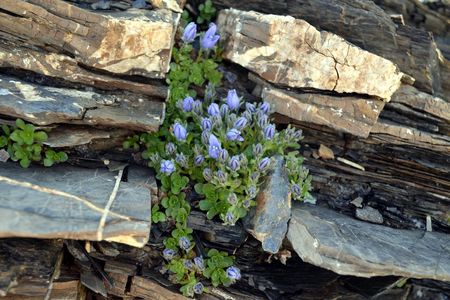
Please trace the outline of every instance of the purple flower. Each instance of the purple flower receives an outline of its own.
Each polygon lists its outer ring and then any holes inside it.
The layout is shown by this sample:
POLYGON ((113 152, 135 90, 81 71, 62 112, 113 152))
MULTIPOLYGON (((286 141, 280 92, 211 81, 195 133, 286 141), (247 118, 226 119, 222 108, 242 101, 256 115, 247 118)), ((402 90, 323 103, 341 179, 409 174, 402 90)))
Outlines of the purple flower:
POLYGON ((209 140, 210 132, 208 131, 203 131, 201 135, 201 139, 203 144, 205 145, 209 144, 209 140))
POLYGON ((264 114, 260 111, 262 113, 257 115, 257 124, 260 128, 264 128, 268 123, 269 121, 268 116, 264 114))
POLYGON ((239 156, 235 156, 237 155, 233 156, 232 156, 228 163, 229 168, 234 171, 235 171, 239 170, 240 166, 240 161, 239 156))
POLYGON ((226 149, 222 149, 219 154, 219 156, 218 160, 220 163, 224 163, 228 160, 229 156, 228 151, 226 149))
POLYGON ((275 133, 275 125, 271 124, 270 124, 266 126, 264 130, 264 135, 265 139, 270 140, 274 137, 275 133))
POLYGON ((189 238, 185 236, 181 237, 180 237, 179 241, 179 245, 181 249, 186 250, 188 250, 191 246, 191 244, 189 238))
POLYGON ((204 156, 202 155, 197 155, 194 160, 195 165, 197 166, 201 165, 204 161, 204 156))
POLYGON ((185 128, 180 124, 179 123, 175 123, 173 127, 173 131, 175 138, 179 141, 185 141, 187 136, 187 132, 185 128))
POLYGON ((168 160, 163 160, 161 161, 160 170, 161 172, 167 175, 169 175, 175 171, 175 167, 172 161, 168 160))
POLYGON ((298 184, 292 184, 291 187, 291 191, 294 195, 295 196, 300 197, 302 194, 302 190, 298 184))
POLYGON ((219 170, 216 173, 216 177, 219 182, 223 184, 224 183, 226 182, 227 178, 226 174, 223 171, 219 170))
POLYGON ((229 106, 226 104, 222 104, 220 107, 220 113, 222 117, 228 116, 227 115, 229 112, 229 106))
POLYGON ((254 104, 250 103, 246 103, 245 106, 246 106, 246 110, 250 112, 251 113, 252 113, 256 112, 256 108, 254 104))
POLYGON ((266 102, 263 102, 260 107, 260 110, 264 112, 266 115, 270 110, 270 104, 266 102))
POLYGON ((228 140, 233 141, 240 141, 240 142, 244 141, 243 137, 240 135, 241 133, 240 131, 234 128, 227 132, 226 136, 228 140))
POLYGON ((196 36, 197 30, 197 26, 194 22, 190 22, 185 28, 183 34, 182 39, 185 43, 189 43, 193 42, 196 36))
POLYGON ((203 176, 205 180, 209 182, 210 181, 212 180, 213 176, 212 177, 212 172, 209 168, 205 168, 203 171, 203 176))
POLYGON ((237 195, 235 193, 231 193, 228 197, 228 199, 227 200, 229 204, 234 205, 236 204, 238 199, 237 200, 237 195))
POLYGON ((177 253, 172 249, 164 249, 163 252, 163 256, 166 260, 170 261, 171 260, 175 257, 177 253))
POLYGON ((250 208, 251 202, 249 200, 245 200, 243 203, 243 207, 247 209, 250 208))
POLYGON ((227 104, 231 110, 238 110, 240 107, 240 102, 239 98, 235 89, 231 90, 229 90, 227 96, 226 100, 227 104))
POLYGON ((214 47, 218 41, 220 37, 219 35, 216 35, 217 27, 214 23, 210 23, 209 28, 206 32, 204 36, 200 39, 201 47, 205 49, 209 49, 214 47))
POLYGON ((193 290, 195 294, 202 294, 203 292, 204 287, 202 283, 201 282, 197 282, 193 287, 193 290))
POLYGON ((220 109, 218 105, 219 104, 213 103, 211 104, 210 104, 207 110, 208 114, 211 116, 221 115, 220 114, 220 109))
POLYGON ((201 271, 203 271, 205 269, 204 262, 203 258, 200 255, 199 257, 195 257, 194 260, 193 258, 195 266, 201 271))
POLYGON ((211 130, 212 128, 212 124, 211 120, 207 118, 203 118, 201 122, 201 126, 202 130, 211 130))
POLYGON ((235 220, 233 213, 231 212, 227 212, 226 216, 225 217, 225 222, 233 224, 234 222, 234 218, 235 220))
POLYGON ((209 139, 209 147, 208 152, 210 157, 214 159, 218 159, 221 149, 221 144, 219 140, 212 134, 210 134, 209 139))
POLYGON ((261 171, 264 171, 268 169, 270 165, 270 158, 266 157, 264 158, 260 161, 258 165, 258 169, 261 171))
POLYGON ((255 145, 253 145, 253 154, 254 156, 258 156, 262 154, 263 148, 263 146, 259 143, 255 145))
POLYGON ((181 167, 186 168, 188 167, 188 162, 186 156, 182 153, 178 154, 176 154, 176 156, 175 160, 181 167))
POLYGON ((234 124, 234 128, 239 129, 237 130, 242 130, 247 124, 247 119, 244 117, 239 117, 234 124))
POLYGON ((166 147, 165 148, 167 153, 169 154, 173 154, 176 150, 176 148, 174 144, 170 142, 171 143, 166 144, 166 147))
POLYGON ((237 267, 233 266, 232 266, 228 268, 227 269, 226 271, 227 277, 233 281, 238 280, 241 278, 241 274, 239 269, 237 267))
POLYGON ((193 103, 193 109, 194 113, 198 114, 198 115, 202 114, 203 107, 202 106, 202 102, 199 100, 195 100, 193 103))
POLYGON ((194 270, 194 265, 191 260, 184 260, 183 264, 185 265, 183 266, 189 270, 194 270))
POLYGON ((182 105, 182 107, 184 111, 188 112, 192 111, 193 107, 193 105, 194 101, 192 97, 187 97, 183 100, 182 105))

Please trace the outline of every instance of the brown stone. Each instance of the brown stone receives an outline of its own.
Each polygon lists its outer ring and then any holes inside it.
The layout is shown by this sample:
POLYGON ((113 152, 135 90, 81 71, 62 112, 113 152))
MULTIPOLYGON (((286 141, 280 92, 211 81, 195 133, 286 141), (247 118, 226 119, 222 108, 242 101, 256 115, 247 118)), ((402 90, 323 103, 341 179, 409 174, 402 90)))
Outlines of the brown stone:
POLYGON ((321 144, 318 150, 318 152, 319 156, 323 159, 334 159, 334 154, 332 150, 328 147, 322 144, 321 144))
POLYGON ((256 73, 269 82, 297 88, 311 88, 342 93, 354 93, 370 95, 389 100, 400 85, 402 74, 392 62, 363 50, 349 43, 340 37, 328 32, 320 31, 305 21, 288 16, 268 15, 252 12, 246 12, 233 9, 229 9, 220 11, 217 22, 224 42, 224 57, 256 73))
POLYGON ((160 8, 169 9, 179 13, 181 13, 183 12, 183 8, 186 1, 187 0, 150 0, 151 5, 156 8, 160 8))

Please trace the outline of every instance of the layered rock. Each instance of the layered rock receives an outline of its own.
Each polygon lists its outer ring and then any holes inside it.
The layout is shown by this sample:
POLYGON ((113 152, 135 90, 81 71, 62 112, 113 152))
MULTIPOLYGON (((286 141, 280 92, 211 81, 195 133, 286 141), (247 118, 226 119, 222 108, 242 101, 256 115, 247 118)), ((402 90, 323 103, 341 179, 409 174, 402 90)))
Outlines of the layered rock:
POLYGON ((400 85, 402 74, 392 62, 363 50, 349 43, 340 37, 329 32, 319 31, 307 22, 287 16, 267 15, 254 12, 246 12, 233 9, 220 11, 217 22, 224 41, 224 57, 254 72, 266 80, 273 83, 294 88, 309 88, 340 93, 354 93, 374 96, 388 100, 400 85))

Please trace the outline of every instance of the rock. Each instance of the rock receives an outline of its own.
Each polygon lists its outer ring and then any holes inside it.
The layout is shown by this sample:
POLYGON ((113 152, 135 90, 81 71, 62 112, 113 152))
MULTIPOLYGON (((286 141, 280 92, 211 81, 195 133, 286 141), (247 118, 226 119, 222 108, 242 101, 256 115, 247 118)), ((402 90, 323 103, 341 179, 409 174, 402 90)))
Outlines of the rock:
POLYGON ((432 232, 400 230, 359 221, 326 208, 307 205, 300 205, 292 208, 292 215, 287 236, 293 247, 302 260, 343 275, 350 275, 362 277, 385 276, 395 275, 411 278, 426 278, 445 281, 450 281, 450 256, 449 252, 450 236, 442 233, 432 232))
POLYGON ((20 118, 37 125, 48 125, 58 123, 64 123, 90 125, 99 125, 107 127, 116 127, 142 131, 156 131, 163 120, 164 110, 164 103, 157 101, 152 101, 143 96, 118 94, 106 95, 93 92, 70 89, 49 87, 27 83, 16 78, 0 74, 0 114, 16 118, 20 118))
POLYGON ((169 9, 179 13, 182 13, 186 0, 150 0, 151 3, 153 7, 158 8, 160 8, 169 9))
POLYGON ((359 208, 362 208, 363 207, 362 202, 363 204, 363 199, 362 197, 359 197, 355 198, 355 199, 351 201, 351 205, 352 203, 355 207, 359 208))
MULTIPOLYGON (((151 201, 150 190, 139 181, 119 182, 119 186, 110 208, 108 204, 117 180, 114 173, 103 169, 87 169, 63 165, 59 165, 48 168, 33 166, 28 169, 21 169, 17 164, 5 163, 0 170, 0 189, 5 192, 0 193, 0 237, 62 238, 98 241, 102 240, 113 241, 139 247, 145 245, 148 240, 150 231, 151 201)), ((128 172, 134 172, 131 167, 128 172)))
POLYGON ((334 154, 332 150, 328 147, 322 144, 321 144, 318 150, 318 152, 319 156, 323 159, 334 159, 334 154))
POLYGON ((383 222, 383 217, 380 212, 376 209, 369 206, 367 206, 363 208, 357 208, 356 211, 356 217, 361 220, 369 222, 378 224, 382 224, 383 222))
POLYGON ((279 251, 287 231, 287 227, 291 214, 291 196, 289 188, 289 180, 284 165, 284 159, 278 156, 275 160, 275 167, 273 172, 268 175, 265 182, 261 188, 256 199, 256 207, 250 211, 244 223, 249 233, 262 243, 263 250, 270 253, 275 254, 279 251))
POLYGON ((362 97, 350 96, 335 97, 335 96, 323 94, 296 92, 278 89, 273 87, 266 86, 262 89, 261 98, 271 104, 275 112, 289 117, 297 121, 310 123, 327 126, 341 132, 345 132, 357 136, 367 138, 377 120, 380 113, 385 105, 383 101, 372 99, 366 99, 362 97))
POLYGON ((129 10, 122 12, 93 12, 79 8, 61 0, 45 0, 29 2, 20 0, 3 0, 2 5, 2 13, 0 13, 0 27, 3 33, 2 38, 6 39, 17 47, 34 47, 44 51, 63 53, 74 58, 77 63, 95 69, 121 75, 138 75, 154 78, 163 78, 168 71, 174 38, 180 15, 168 10, 129 10))
POLYGON ((287 16, 267 15, 254 12, 246 12, 233 9, 228 9, 220 11, 217 22, 224 42, 224 57, 256 73, 269 82, 295 88, 311 88, 342 93, 356 93, 374 96, 389 100, 391 96, 399 87, 402 74, 392 62, 363 50, 347 42, 340 37, 331 33, 318 30, 305 21, 287 16))
POLYGON ((129 295, 145 299, 164 300, 185 300, 189 299, 176 292, 174 292, 160 285, 153 280, 149 278, 145 278, 140 276, 133 276, 131 283, 131 289, 129 295))
POLYGON ((8 161, 8 160, 10 157, 9 153, 4 149, 0 149, 0 162, 4 163, 4 162, 8 161))

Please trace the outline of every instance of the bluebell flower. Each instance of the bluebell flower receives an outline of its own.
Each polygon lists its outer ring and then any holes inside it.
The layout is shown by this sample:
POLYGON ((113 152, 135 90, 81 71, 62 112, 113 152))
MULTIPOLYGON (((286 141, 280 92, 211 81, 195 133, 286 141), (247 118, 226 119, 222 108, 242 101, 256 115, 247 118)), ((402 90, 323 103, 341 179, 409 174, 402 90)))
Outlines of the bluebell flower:
POLYGON ((186 156, 182 153, 178 154, 176 154, 176 156, 175 161, 183 168, 188 168, 188 162, 186 156))
POLYGON ((226 102, 230 109, 233 110, 238 110, 240 107, 240 100, 235 89, 231 89, 233 90, 229 90, 227 95, 226 102))
POLYGON ((227 212, 227 214, 225 216, 225 222, 230 224, 234 224, 235 217, 234 216, 232 212, 227 212))
POLYGON ((213 177, 211 169, 207 168, 206 167, 203 171, 203 175, 204 179, 208 182, 212 180, 213 177))
POLYGON ((263 146, 259 143, 254 145, 253 144, 253 148, 252 151, 254 156, 257 157, 262 154, 263 150, 263 146))
POLYGON ((163 256, 166 260, 170 261, 171 260, 175 257, 177 253, 172 249, 164 249, 163 252, 163 256))
POLYGON ((232 156, 228 163, 229 168, 234 171, 235 171, 239 170, 240 166, 240 161, 239 156, 235 155, 236 156, 232 156))
POLYGON ((204 145, 208 145, 209 143, 209 138, 211 134, 209 131, 203 131, 201 135, 201 140, 204 145))
POLYGON ((185 28, 183 33, 182 40, 186 43, 190 43, 194 41, 196 36, 197 30, 197 26, 194 22, 190 22, 185 28))
POLYGON ((175 167, 172 161, 168 160, 162 160, 161 163, 160 167, 160 171, 166 175, 169 175, 175 171, 175 167))
POLYGON ((249 113, 254 113, 256 112, 256 108, 254 104, 250 103, 247 102, 245 105, 247 111, 251 112, 249 113))
POLYGON ((228 160, 229 156, 228 151, 225 149, 221 149, 221 151, 220 151, 218 160, 220 163, 224 163, 228 160))
POLYGON ((253 117, 251 112, 250 112, 246 110, 246 112, 245 110, 242 114, 242 117, 246 118, 248 121, 251 121, 253 117))
POLYGON ((233 127, 239 130, 241 130, 245 128, 247 124, 248 121, 247 120, 245 117, 239 117, 234 124, 234 126, 233 127))
POLYGON ((250 208, 251 203, 250 200, 245 200, 243 203, 243 207, 247 209, 250 208))
POLYGON ((238 199, 236 194, 234 193, 230 193, 230 194, 227 199, 228 203, 232 205, 235 205, 236 204, 238 199))
POLYGON ((184 250, 188 250, 191 246, 191 243, 188 237, 184 236, 179 238, 179 247, 184 250))
POLYGON ((206 130, 210 131, 212 128, 212 123, 210 119, 208 118, 203 118, 201 122, 201 126, 202 130, 206 130))
POLYGON ((193 107, 193 105, 194 101, 192 97, 187 97, 183 100, 182 105, 182 107, 184 111, 188 112, 192 111, 193 107))
POLYGON ((264 138, 268 140, 270 140, 274 137, 275 133, 275 125, 273 124, 268 124, 264 129, 264 138))
POLYGON ((185 259, 183 263, 184 267, 188 269, 189 270, 194 270, 194 265, 191 260, 189 260, 185 259))
POLYGON ((197 155, 194 160, 194 164, 197 166, 201 165, 202 163, 203 165, 204 160, 205 160, 203 155, 197 155))
POLYGON ((244 141, 244 138, 240 135, 241 133, 240 131, 234 128, 233 128, 227 132, 226 136, 228 140, 233 141, 240 141, 240 142, 244 141))
POLYGON ((227 268, 226 273, 228 278, 232 280, 233 282, 240 279, 241 278, 241 274, 239 269, 237 267, 233 266, 227 268))
POLYGON ((302 193, 302 190, 298 184, 292 184, 291 187, 291 192, 295 195, 293 196, 300 197, 301 197, 302 193))
POLYGON ((258 126, 261 128, 265 128, 266 126, 269 122, 268 116, 262 113, 261 114, 257 116, 257 121, 256 121, 258 126))
POLYGON ((270 104, 266 102, 263 102, 260 107, 260 110, 264 112, 266 114, 268 114, 270 110, 270 104))
POLYGON ((229 111, 229 106, 226 104, 222 104, 220 107, 220 113, 222 117, 226 117, 228 115, 229 111))
POLYGON ((227 178, 227 176, 223 171, 219 170, 216 173, 216 178, 219 182, 220 183, 224 184, 226 182, 227 178))
POLYGON ((209 145, 208 152, 210 157, 214 159, 218 159, 221 149, 221 144, 219 140, 212 134, 210 134, 209 139, 209 145))
POLYGON ((270 158, 266 157, 264 158, 260 161, 258 165, 258 169, 263 172, 264 171, 265 171, 269 168, 270 164, 270 158))
POLYGON ((219 104, 213 103, 211 103, 208 108, 207 111, 210 116, 213 116, 220 115, 220 109, 218 105, 219 104))
POLYGON ((201 39, 200 42, 202 48, 207 49, 213 48, 216 44, 220 38, 220 36, 216 34, 217 30, 217 26, 213 23, 210 23, 209 28, 201 39))
POLYGON ((202 283, 201 282, 197 282, 193 287, 193 290, 195 294, 202 294, 204 289, 204 287, 202 283))
POLYGON ((173 131, 175 138, 179 141, 185 141, 187 136, 187 132, 185 128, 180 124, 179 123, 175 123, 173 127, 173 131))
POLYGON ((172 154, 175 153, 176 149, 176 147, 173 143, 169 142, 170 143, 166 144, 166 148, 165 146, 166 151, 168 154, 172 154))
POLYGON ((196 115, 201 115, 203 112, 202 102, 199 100, 195 100, 193 103, 193 109, 192 109, 194 113, 198 114, 196 115))
POLYGON ((203 271, 205 268, 204 261, 202 257, 200 255, 199 257, 195 257, 194 260, 193 258, 195 266, 199 269, 197 270, 203 271))
POLYGON ((294 140, 299 141, 302 137, 302 130, 296 130, 293 136, 294 140))

